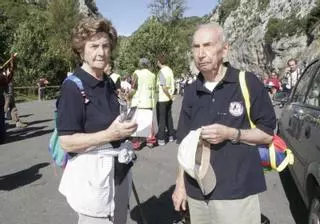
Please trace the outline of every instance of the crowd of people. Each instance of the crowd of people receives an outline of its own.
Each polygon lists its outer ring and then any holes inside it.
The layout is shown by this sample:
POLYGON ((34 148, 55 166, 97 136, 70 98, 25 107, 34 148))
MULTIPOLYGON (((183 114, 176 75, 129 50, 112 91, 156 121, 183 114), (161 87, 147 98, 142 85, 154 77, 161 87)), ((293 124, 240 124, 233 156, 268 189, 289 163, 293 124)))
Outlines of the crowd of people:
MULTIPOLYGON (((80 91, 75 83, 69 80, 63 83, 57 105, 57 128, 61 144, 64 150, 68 152, 71 158, 67 164, 60 183, 59 190, 66 198, 68 203, 77 214, 79 224, 126 223, 128 205, 132 179, 131 174, 134 158, 134 149, 141 147, 143 142, 152 147, 156 145, 162 146, 175 140, 180 144, 197 130, 198 135, 196 147, 209 148, 207 161, 211 169, 210 177, 200 177, 185 170, 180 166, 172 199, 175 210, 180 211, 189 208, 191 223, 198 224, 224 224, 228 223, 255 224, 262 222, 258 194, 266 190, 266 185, 264 175, 256 145, 267 144, 271 142, 276 123, 276 119, 271 100, 277 91, 291 91, 301 74, 296 60, 290 59, 284 76, 280 79, 278 74, 274 71, 264 77, 262 83, 253 73, 245 72, 251 103, 251 114, 249 120, 244 105, 238 77, 240 71, 224 60, 228 53, 229 47, 223 28, 216 24, 204 24, 199 26, 193 36, 192 43, 193 58, 199 71, 198 75, 189 75, 175 80, 173 71, 170 67, 165 54, 159 54, 155 59, 139 58, 139 66, 132 75, 120 75, 116 73, 114 65, 111 61, 111 55, 117 43, 117 31, 108 20, 101 18, 85 18, 80 21, 72 32, 72 48, 81 62, 71 75, 77 77, 83 85, 84 90, 80 91), (130 108, 136 107, 138 112, 152 116, 156 113, 158 128, 156 132, 152 121, 145 136, 133 135, 139 128, 139 123, 134 119, 122 121, 121 102, 130 108), (172 116, 172 105, 175 93, 184 95, 176 135, 174 131, 172 116), (156 60, 159 70, 156 74, 152 72, 150 60, 156 60), (250 128, 250 118, 257 128, 250 128), (130 141, 140 146, 131 145, 130 141)), ((4 112, 10 113, 19 126, 24 126, 17 114, 16 106, 12 100, 13 86, 6 96, 10 103, 5 102, 4 92, 0 93, 1 120, 0 131, 4 130, 4 112)), ((7 69, 3 69, 0 81, 1 86, 8 86, 12 83, 13 63, 7 69)), ((48 84, 43 79, 38 89, 48 84)))
POLYGON ((283 75, 280 77, 278 73, 273 69, 269 76, 269 74, 265 74, 262 78, 262 80, 264 84, 267 89, 271 99, 273 99, 277 92, 285 92, 289 94, 293 88, 296 84, 301 74, 301 70, 298 66, 298 64, 297 60, 290 58, 287 62, 287 66, 283 75))

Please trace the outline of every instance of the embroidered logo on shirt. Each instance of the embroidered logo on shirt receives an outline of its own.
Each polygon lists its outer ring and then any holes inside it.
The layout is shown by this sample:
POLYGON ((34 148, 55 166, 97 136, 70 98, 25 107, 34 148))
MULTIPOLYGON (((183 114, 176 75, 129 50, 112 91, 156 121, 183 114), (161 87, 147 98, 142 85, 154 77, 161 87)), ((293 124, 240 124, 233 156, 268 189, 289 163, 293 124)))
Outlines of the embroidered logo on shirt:
POLYGON ((229 106, 229 110, 230 114, 236 117, 241 116, 243 114, 244 110, 244 109, 243 105, 239 102, 231 102, 229 106))

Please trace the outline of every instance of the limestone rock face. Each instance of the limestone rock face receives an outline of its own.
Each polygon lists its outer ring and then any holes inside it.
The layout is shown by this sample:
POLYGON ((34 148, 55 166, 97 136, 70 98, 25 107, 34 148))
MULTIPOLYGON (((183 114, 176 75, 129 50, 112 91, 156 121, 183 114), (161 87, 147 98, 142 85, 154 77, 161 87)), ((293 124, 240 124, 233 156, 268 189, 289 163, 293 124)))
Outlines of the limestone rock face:
MULTIPOLYGON (((224 28, 226 35, 231 46, 228 59, 234 66, 243 69, 254 72, 258 74, 262 74, 274 69, 281 73, 285 67, 286 63, 289 58, 297 58, 300 64, 306 64, 319 55, 319 39, 320 30, 318 26, 312 30, 312 40, 307 36, 306 32, 298 32, 293 35, 285 35, 278 38, 270 43, 265 40, 265 35, 268 28, 268 23, 270 19, 278 19, 289 20, 293 15, 300 20, 307 17, 316 4, 317 0, 269 0, 267 6, 262 8, 259 3, 263 0, 240 0, 239 6, 229 14, 222 25, 224 28)), ((219 22, 219 13, 221 13, 221 4, 215 10, 210 20, 212 22, 219 22)))
POLYGON ((79 0, 79 8, 81 13, 85 15, 93 15, 97 14, 98 9, 97 9, 96 5, 95 0, 79 0))

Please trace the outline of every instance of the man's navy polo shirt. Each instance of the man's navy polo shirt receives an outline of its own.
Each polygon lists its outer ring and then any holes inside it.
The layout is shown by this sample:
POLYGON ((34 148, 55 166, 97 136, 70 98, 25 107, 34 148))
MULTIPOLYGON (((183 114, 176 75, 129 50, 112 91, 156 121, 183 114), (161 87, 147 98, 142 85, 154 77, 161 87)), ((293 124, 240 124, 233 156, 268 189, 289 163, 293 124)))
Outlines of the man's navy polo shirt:
POLYGON ((104 81, 98 80, 80 68, 77 68, 74 73, 82 81, 85 92, 90 102, 85 105, 83 96, 81 94, 75 83, 69 80, 63 83, 61 90, 61 96, 58 103, 58 110, 57 127, 59 135, 70 135, 76 133, 93 133, 107 129, 119 114, 119 105, 115 91, 115 87, 111 79, 106 76, 104 81))
MULTIPOLYGON (((198 76, 197 80, 187 87, 185 91, 179 121, 177 133, 177 142, 180 143, 190 130, 194 130, 203 126, 217 123, 239 129, 250 129, 250 124, 246 113, 246 109, 239 82, 239 70, 228 65, 225 77, 218 84, 212 92, 204 87, 204 79, 201 73, 198 76)), ((210 160, 216 174, 217 182, 215 189, 212 193, 204 197, 195 179, 185 173, 185 182, 187 195, 198 200, 225 200, 240 199, 266 190, 266 186, 262 166, 261 168, 259 152, 256 147, 241 143, 237 144, 232 144, 230 140, 225 142, 211 146, 211 156, 210 160)), ((251 106, 251 119, 260 130, 272 135, 275 127, 276 121, 275 113, 269 96, 263 85, 253 73, 246 73, 246 80, 250 96, 251 106)))

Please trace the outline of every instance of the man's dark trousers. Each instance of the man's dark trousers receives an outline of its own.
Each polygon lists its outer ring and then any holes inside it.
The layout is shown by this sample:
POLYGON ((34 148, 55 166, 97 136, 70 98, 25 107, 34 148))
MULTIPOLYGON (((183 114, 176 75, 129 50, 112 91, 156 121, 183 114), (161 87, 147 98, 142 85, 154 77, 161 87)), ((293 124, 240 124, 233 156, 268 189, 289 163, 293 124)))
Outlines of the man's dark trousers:
POLYGON ((3 144, 5 140, 6 135, 5 118, 4 108, 5 102, 3 94, 1 94, 0 99, 0 144, 3 144))
POLYGON ((169 137, 174 135, 173 123, 172 114, 172 100, 169 101, 163 102, 157 102, 156 108, 157 110, 157 116, 158 128, 157 139, 160 140, 165 140, 166 136, 165 134, 166 128, 168 132, 169 137))

